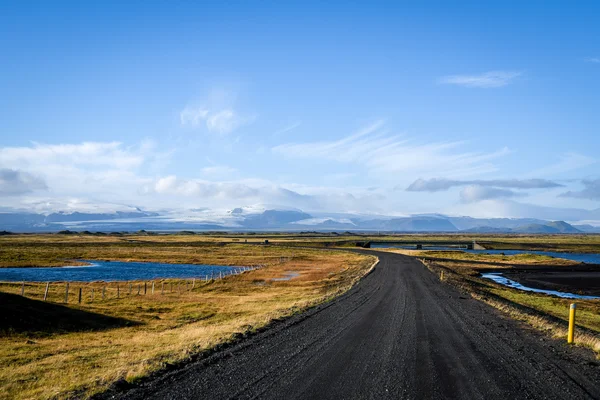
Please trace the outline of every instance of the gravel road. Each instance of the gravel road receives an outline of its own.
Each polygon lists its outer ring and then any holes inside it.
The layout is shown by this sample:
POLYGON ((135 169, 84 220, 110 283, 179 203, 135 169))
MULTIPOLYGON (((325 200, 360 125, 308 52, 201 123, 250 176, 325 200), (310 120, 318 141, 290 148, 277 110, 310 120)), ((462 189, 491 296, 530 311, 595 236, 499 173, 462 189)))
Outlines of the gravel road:
POLYGON ((550 339, 518 322, 507 319, 492 308, 465 295, 443 283, 420 263, 412 258, 397 254, 368 252, 379 256, 381 263, 354 288, 339 298, 289 319, 276 323, 270 328, 182 368, 161 375, 127 390, 107 392, 101 397, 137 399, 155 398, 204 399, 256 398, 267 399, 380 399, 384 398, 431 399, 571 399, 600 398, 600 365, 589 350, 569 347, 562 341, 550 339))

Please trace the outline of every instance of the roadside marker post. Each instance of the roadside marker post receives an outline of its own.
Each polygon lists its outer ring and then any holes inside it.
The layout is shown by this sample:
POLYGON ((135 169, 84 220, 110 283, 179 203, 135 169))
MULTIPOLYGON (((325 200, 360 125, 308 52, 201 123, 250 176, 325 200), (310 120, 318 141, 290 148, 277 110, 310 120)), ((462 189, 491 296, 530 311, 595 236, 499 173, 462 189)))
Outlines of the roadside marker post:
POLYGON ((574 329, 575 325, 576 309, 576 303, 572 303, 571 305, 570 303, 569 323, 568 334, 567 342, 570 344, 574 343, 574 329))
POLYGON ((47 282, 45 289, 43 301, 46 301, 47 299, 49 288, 49 282, 47 282))
POLYGON ((68 303, 69 286, 69 282, 67 282, 66 285, 65 295, 65 299, 64 302, 67 303, 68 303))

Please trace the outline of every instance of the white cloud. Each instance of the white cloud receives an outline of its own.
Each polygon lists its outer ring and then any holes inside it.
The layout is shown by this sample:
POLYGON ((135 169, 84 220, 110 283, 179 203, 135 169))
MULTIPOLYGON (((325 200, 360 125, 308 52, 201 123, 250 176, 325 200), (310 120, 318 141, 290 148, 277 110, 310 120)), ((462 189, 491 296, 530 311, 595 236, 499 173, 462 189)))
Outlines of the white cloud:
POLYGON ((439 82, 443 84, 450 84, 474 88, 496 88, 505 86, 511 83, 522 74, 521 72, 511 71, 492 71, 474 75, 453 75, 440 78, 439 82))
POLYGON ((600 57, 589 57, 585 59, 586 62, 595 63, 600 63, 600 57))
POLYGON ((543 189, 560 187, 564 185, 544 179, 527 179, 523 180, 515 179, 476 180, 453 180, 441 178, 434 178, 432 179, 417 179, 405 190, 410 191, 423 191, 432 192, 448 190, 452 187, 470 185, 475 185, 479 186, 504 188, 523 189, 543 189))
POLYGON ((219 134, 228 134, 243 126, 252 123, 257 116, 240 112, 236 109, 237 97, 235 93, 223 90, 213 90, 208 93, 205 99, 193 105, 186 106, 179 114, 180 121, 181 125, 193 128, 205 127, 209 132, 213 132, 219 134))
POLYGON ((153 185, 147 188, 146 192, 170 195, 188 196, 195 197, 207 200, 214 199, 241 201, 255 201, 263 202, 289 200, 300 200, 303 195, 274 184, 262 184, 258 182, 248 182, 238 181, 218 182, 196 179, 181 179, 173 175, 161 178, 155 181, 153 185))
POLYGON ((190 125, 195 127, 201 125, 207 118, 209 114, 208 110, 203 108, 199 108, 185 107, 180 113, 180 121, 182 125, 190 125))
MULTIPOLYGON (((134 146, 126 146, 118 142, 86 142, 78 144, 49 144, 33 143, 29 146, 0 148, 0 168, 22 170, 43 181, 49 195, 58 198, 81 198, 94 199, 99 202, 117 203, 135 201, 138 188, 150 180, 139 172, 153 171, 160 174, 160 165, 168 161, 170 153, 158 151, 155 143, 149 140, 145 140, 134 146)), ((30 201, 36 202, 33 197, 30 201)))
POLYGON ((0 196, 22 195, 23 194, 39 190, 46 190, 47 188, 46 184, 42 178, 33 175, 27 172, 23 171, 5 168, 0 168, 0 196))
POLYGON ((227 134, 237 129, 242 126, 251 122, 253 118, 240 116, 233 109, 227 109, 212 111, 202 108, 195 108, 186 107, 180 114, 180 118, 181 124, 185 126, 198 127, 204 124, 209 131, 221 134, 227 134))
POLYGON ((561 194, 560 197, 568 197, 585 199, 594 200, 600 200, 600 179, 593 180, 582 180, 583 186, 584 184, 584 189, 577 191, 569 191, 561 194))
POLYGON ((484 200, 496 199, 503 198, 509 198, 523 195, 508 189, 502 189, 477 185, 469 185, 462 189, 460 193, 461 201, 468 203, 476 202, 484 200))
POLYGON ((272 152, 293 158, 310 158, 330 160, 342 163, 353 163, 365 166, 375 173, 413 173, 423 175, 445 171, 445 176, 466 176, 495 171, 496 167, 489 162, 494 159, 510 153, 507 147, 491 153, 459 151, 465 143, 460 141, 450 142, 440 142, 425 144, 415 144, 414 140, 402 139, 396 135, 389 135, 384 129, 384 121, 377 121, 354 134, 335 141, 323 141, 304 143, 289 143, 273 147, 272 152))
POLYGON ((124 147, 121 142, 84 142, 80 144, 63 144, 53 145, 34 142, 31 147, 8 147, 0 148, 0 164, 5 165, 35 165, 42 166, 48 164, 56 163, 68 165, 107 166, 121 168, 132 168, 141 165, 144 159, 143 154, 124 147))

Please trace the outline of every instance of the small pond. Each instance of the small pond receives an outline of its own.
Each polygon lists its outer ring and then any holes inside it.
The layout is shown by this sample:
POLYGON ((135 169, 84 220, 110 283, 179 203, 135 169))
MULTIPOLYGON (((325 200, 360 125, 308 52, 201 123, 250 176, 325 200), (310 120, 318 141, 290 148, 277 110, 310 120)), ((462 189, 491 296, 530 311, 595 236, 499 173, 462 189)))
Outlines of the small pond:
POLYGON ((98 281, 114 281, 147 280, 166 278, 208 278, 228 275, 242 270, 244 268, 236 267, 212 265, 178 264, 147 262, 94 261, 85 261, 90 265, 82 266, 48 267, 24 268, 0 268, 0 281, 36 281, 40 282, 57 281, 83 281, 87 282, 98 281))
POLYGON ((509 279, 505 277, 500 273, 482 273, 481 276, 483 278, 492 280, 497 283, 505 286, 525 291, 540 293, 557 296, 562 298, 573 299, 584 299, 588 300, 593 299, 599 299, 600 297, 586 295, 582 295, 551 290, 541 289, 534 288, 525 286, 513 280, 509 279))

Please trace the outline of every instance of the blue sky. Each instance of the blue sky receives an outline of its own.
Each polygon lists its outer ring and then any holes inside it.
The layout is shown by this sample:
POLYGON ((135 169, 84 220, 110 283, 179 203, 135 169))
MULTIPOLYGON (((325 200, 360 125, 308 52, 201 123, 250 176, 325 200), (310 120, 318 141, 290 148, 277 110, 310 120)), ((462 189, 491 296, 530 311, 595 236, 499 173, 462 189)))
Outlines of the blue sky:
POLYGON ((375 213, 399 215, 436 212, 456 215, 534 217, 588 221, 586 211, 600 208, 599 122, 600 84, 600 5, 596 2, 406 2, 354 2, 350 4, 313 2, 129 2, 2 2, 0 7, 0 207, 38 211, 111 209, 134 206, 151 209, 229 208, 242 205, 269 204, 315 211, 375 213))

